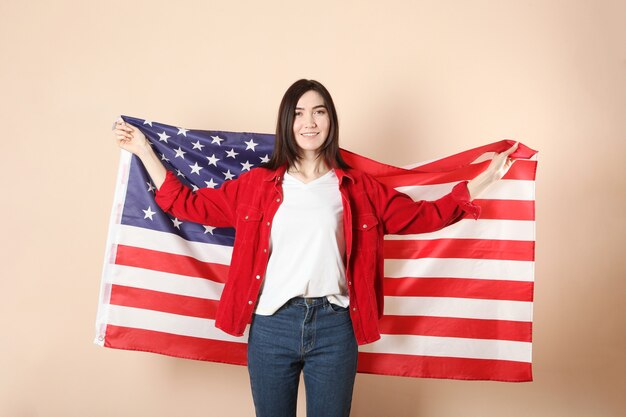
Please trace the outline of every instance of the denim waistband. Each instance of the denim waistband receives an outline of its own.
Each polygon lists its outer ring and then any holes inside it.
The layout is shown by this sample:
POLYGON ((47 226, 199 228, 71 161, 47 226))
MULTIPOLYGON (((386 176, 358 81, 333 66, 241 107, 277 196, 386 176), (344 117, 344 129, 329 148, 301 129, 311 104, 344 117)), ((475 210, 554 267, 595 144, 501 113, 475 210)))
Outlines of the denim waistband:
POLYGON ((287 302, 287 304, 292 305, 308 306, 310 307, 314 306, 325 305, 329 303, 327 297, 294 297, 287 302))

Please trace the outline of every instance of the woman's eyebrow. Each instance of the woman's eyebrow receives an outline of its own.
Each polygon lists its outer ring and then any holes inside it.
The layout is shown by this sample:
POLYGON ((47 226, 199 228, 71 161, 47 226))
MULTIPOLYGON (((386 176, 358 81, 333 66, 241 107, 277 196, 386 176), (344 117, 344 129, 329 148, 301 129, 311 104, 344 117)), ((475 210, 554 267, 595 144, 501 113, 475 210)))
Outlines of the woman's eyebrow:
MULTIPOLYGON (((318 106, 314 106, 313 109, 322 108, 326 109, 326 106, 324 105, 316 105, 318 106)), ((302 107, 297 107, 294 109, 299 110, 304 110, 304 108, 302 107)))

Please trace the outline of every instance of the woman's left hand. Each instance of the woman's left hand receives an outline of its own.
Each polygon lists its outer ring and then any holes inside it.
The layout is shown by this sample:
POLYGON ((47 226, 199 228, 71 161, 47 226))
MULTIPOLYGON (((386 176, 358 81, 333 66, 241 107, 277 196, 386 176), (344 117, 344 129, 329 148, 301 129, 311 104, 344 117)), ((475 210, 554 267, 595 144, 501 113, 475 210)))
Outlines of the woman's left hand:
POLYGON ((508 171, 514 162, 514 160, 509 156, 518 149, 519 142, 517 142, 507 150, 503 152, 496 154, 493 158, 488 168, 472 180, 468 182, 467 186, 470 194, 470 200, 474 199, 493 183, 501 179, 508 171))
POLYGON ((509 156, 518 149, 519 142, 517 142, 506 151, 505 151, 495 155, 492 160, 486 171, 487 175, 491 177, 494 182, 502 178, 508 171, 512 165, 514 160, 509 156))

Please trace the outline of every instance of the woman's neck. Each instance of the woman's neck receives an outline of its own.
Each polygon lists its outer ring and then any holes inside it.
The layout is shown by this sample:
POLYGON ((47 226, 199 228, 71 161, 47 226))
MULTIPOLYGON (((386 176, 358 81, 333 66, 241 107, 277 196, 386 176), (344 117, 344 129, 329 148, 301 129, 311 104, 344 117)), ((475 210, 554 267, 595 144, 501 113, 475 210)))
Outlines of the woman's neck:
POLYGON ((316 179, 327 173, 329 169, 323 158, 309 159, 311 158, 303 158, 288 168, 288 173, 306 182, 316 179))

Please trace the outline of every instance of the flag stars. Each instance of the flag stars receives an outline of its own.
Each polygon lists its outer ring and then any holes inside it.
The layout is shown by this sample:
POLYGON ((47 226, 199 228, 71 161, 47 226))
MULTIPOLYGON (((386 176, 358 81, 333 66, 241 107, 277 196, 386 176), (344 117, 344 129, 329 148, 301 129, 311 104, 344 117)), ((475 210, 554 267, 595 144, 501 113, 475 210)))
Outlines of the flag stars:
POLYGON ((185 175, 179 170, 181 169, 177 169, 176 172, 177 172, 177 176, 181 176, 181 177, 185 178, 185 175))
POLYGON ((144 120, 143 125, 148 125, 152 127, 152 121, 148 120, 144 120))
POLYGON ((209 234, 213 235, 213 231, 216 227, 211 226, 203 225, 204 229, 205 229, 204 234, 211 233, 209 234))
POLYGON ((182 150, 180 146, 175 150, 176 156, 175 154, 175 158, 180 157, 183 159, 184 159, 184 154, 186 154, 186 152, 182 150))
POLYGON ((195 165, 189 165, 190 169, 191 167, 191 171, 192 175, 194 173, 200 175, 200 170, 204 168, 202 167, 200 167, 196 161, 194 164, 195 165))
POLYGON ((151 206, 149 206, 146 210, 142 210, 144 213, 144 219, 148 218, 152 221, 153 219, 153 215, 157 213, 151 210, 151 206))
POLYGON ((268 154, 267 153, 264 157, 260 157, 261 161, 261 163, 265 163, 269 162, 270 159, 268 154))
POLYGON ((190 130, 184 128, 178 127, 178 131, 177 135, 182 135, 186 137, 186 133, 190 130))
POLYGON ((151 182, 147 182, 148 187, 147 191, 150 192, 152 192, 157 189, 156 188, 151 182))
POLYGON ((205 181, 206 186, 208 186, 205 188, 215 188, 217 185, 218 184, 214 182, 212 178, 208 181, 205 181))
POLYGON ((240 154, 236 152, 235 151, 233 147, 231 150, 226 152, 227 156, 227 157, 231 157, 235 159, 236 159, 236 155, 240 154))
POLYGON ((159 154, 161 155, 161 160, 163 160, 167 162, 171 161, 166 157, 164 153, 159 154))
POLYGON ((192 184, 192 190, 193 192, 197 192, 199 190, 199 186, 198 188, 195 184, 192 184))
POLYGON ((225 140, 223 139, 218 136, 211 136, 212 140, 212 144, 216 143, 220 146, 221 146, 221 142, 225 140))
POLYGON ((174 227, 180 230, 180 226, 183 222, 180 221, 176 218, 172 219, 171 219, 173 223, 174 227))
POLYGON ((202 148, 206 145, 202 145, 199 140, 196 143, 192 142, 193 146, 193 149, 197 149, 201 151, 202 151, 202 148))
POLYGON ((225 180, 230 180, 234 178, 235 176, 235 175, 230 173, 230 170, 227 170, 227 172, 221 172, 224 174, 225 178, 225 180))
POLYGON ((252 166, 253 168, 253 165, 249 163, 249 161, 244 162, 246 163, 240 163, 242 166, 242 171, 249 171, 252 166))
POLYGON ((159 138, 159 142, 160 141, 167 143, 168 143, 168 139, 171 137, 167 135, 165 131, 161 132, 163 133, 158 133, 159 138))
POLYGON ((215 165, 213 166, 217 167, 217 161, 221 160, 217 158, 216 158, 214 153, 211 157, 207 157, 207 158, 209 161, 209 165, 215 165))
POLYGON ((245 144, 246 142, 246 150, 251 149, 254 151, 255 151, 255 146, 259 145, 252 140, 254 139, 251 139, 247 142, 244 141, 245 144))

